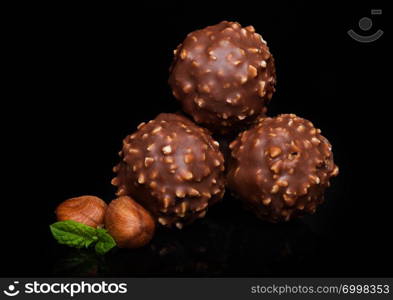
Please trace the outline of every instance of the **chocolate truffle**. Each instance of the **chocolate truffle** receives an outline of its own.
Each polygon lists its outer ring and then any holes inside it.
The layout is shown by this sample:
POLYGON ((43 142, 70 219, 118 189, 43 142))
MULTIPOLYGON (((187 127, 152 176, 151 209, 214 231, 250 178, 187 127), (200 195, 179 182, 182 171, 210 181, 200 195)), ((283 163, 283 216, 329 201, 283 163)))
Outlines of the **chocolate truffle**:
POLYGON ((274 59, 261 35, 255 32, 253 25, 242 28, 239 23, 224 21, 216 25, 192 32, 185 39, 174 51, 174 60, 170 69, 169 83, 175 96, 181 103, 183 110, 193 118, 197 123, 202 124, 213 131, 224 134, 238 130, 251 122, 260 114, 265 112, 267 102, 272 98, 276 81, 274 59))
POLYGON ((329 178, 338 174, 338 167, 334 164, 330 142, 320 134, 320 130, 315 128, 311 122, 291 114, 284 114, 274 118, 261 118, 258 124, 250 129, 241 133, 230 145, 231 151, 231 159, 228 172, 228 187, 242 200, 246 207, 262 219, 272 222, 286 221, 307 213, 314 213, 318 205, 323 202, 323 195, 325 188, 329 186, 329 178))
POLYGON ((135 133, 126 137, 123 141, 123 148, 119 154, 122 160, 113 170, 118 174, 111 183, 118 187, 117 196, 129 195, 151 212, 160 224, 170 227, 176 225, 179 229, 184 225, 204 216, 208 207, 220 200, 223 196, 225 188, 224 163, 223 157, 220 151, 218 142, 214 141, 207 130, 199 127, 183 116, 173 114, 161 113, 157 118, 146 123, 141 123, 135 133))

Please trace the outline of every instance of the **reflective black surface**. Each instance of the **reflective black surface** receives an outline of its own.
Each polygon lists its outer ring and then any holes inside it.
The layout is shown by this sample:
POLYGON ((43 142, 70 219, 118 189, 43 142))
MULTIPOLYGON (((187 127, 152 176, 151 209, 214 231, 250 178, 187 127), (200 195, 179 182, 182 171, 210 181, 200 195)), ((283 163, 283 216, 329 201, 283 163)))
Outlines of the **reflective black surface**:
MULTIPOLYGON (((315 215, 306 217, 283 224, 272 224, 264 222, 245 212, 236 200, 227 195, 222 202, 211 208, 206 217, 181 230, 159 228, 152 242, 144 248, 132 250, 115 248, 104 257, 96 255, 93 251, 72 249, 52 243, 50 244, 51 261, 55 263, 51 267, 54 276, 133 276, 137 277, 166 276, 182 277, 203 276, 211 277, 218 276, 326 276, 330 274, 336 274, 340 267, 347 266, 347 274, 359 274, 359 256, 348 253, 348 241, 355 237, 344 228, 334 229, 336 218, 329 215, 329 210, 342 207, 339 196, 329 191, 327 202, 323 204, 315 215), (343 239, 347 241, 343 248, 343 239)), ((364 267, 366 263, 362 262, 360 266, 364 267)))
POLYGON ((6 60, 12 65, 6 76, 10 95, 4 99, 2 132, 8 139, 1 145, 10 152, 2 156, 10 169, 4 172, 3 193, 1 210, 2 222, 0 276, 310 276, 392 276, 392 252, 391 239, 392 217, 391 184, 392 156, 389 144, 391 138, 390 75, 387 65, 391 55, 387 50, 391 36, 387 29, 388 11, 378 2, 362 3, 286 1, 266 1, 231 3, 196 2, 148 3, 129 7, 101 6, 48 6, 28 5, 7 11, 10 20, 4 30, 6 60), (114 189, 110 184, 122 138, 133 131, 139 123, 153 118, 160 112, 172 112, 180 109, 167 84, 172 51, 188 32, 225 20, 239 21, 243 25, 252 24, 268 43, 277 63, 277 90, 269 106, 269 114, 294 113, 311 120, 332 143, 335 162, 340 166, 340 173, 326 193, 326 201, 314 215, 285 224, 268 224, 243 211, 237 202, 227 195, 222 203, 210 209, 206 218, 181 231, 159 230, 150 245, 138 250, 115 249, 102 258, 87 251, 78 251, 56 244, 49 232, 49 224, 55 222, 54 209, 62 200, 85 194, 97 195, 109 202, 114 196, 114 189), (371 44, 359 44, 346 34, 350 28, 362 33, 357 24, 361 17, 370 16, 370 8, 383 8, 383 15, 373 18, 374 31, 380 28, 386 32, 381 39, 371 44))
POLYGON ((122 249, 115 249, 103 258, 94 254, 94 252, 85 250, 72 250, 54 246, 53 249, 60 251, 53 272, 57 275, 72 275, 87 276, 91 275, 150 276, 204 276, 247 275, 301 274, 308 270, 303 269, 316 260, 316 256, 322 245, 322 237, 303 221, 295 221, 288 224, 273 225, 262 222, 243 212, 234 204, 228 204, 223 208, 224 204, 220 204, 211 210, 207 218, 199 221, 183 230, 170 230, 160 228, 151 244, 141 249, 134 250, 122 249), (221 216, 224 208, 228 214, 221 216))

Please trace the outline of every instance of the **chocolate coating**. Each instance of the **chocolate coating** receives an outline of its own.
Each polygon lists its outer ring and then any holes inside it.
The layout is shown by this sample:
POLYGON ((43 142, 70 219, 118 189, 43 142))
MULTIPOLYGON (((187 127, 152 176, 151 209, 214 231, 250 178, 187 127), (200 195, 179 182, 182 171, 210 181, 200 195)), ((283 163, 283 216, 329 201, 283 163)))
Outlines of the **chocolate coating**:
POLYGON ((323 195, 325 188, 329 186, 329 178, 338 174, 338 167, 334 164, 330 142, 320 134, 320 130, 315 128, 311 122, 291 114, 284 114, 274 118, 261 118, 258 124, 250 129, 241 133, 230 145, 232 160, 229 165, 228 176, 228 186, 235 194, 241 198, 246 207, 262 219, 272 222, 286 221, 307 213, 314 213, 318 205, 323 202, 323 195))
POLYGON ((163 113, 147 123, 143 123, 138 126, 138 131, 123 140, 123 148, 119 156, 123 159, 113 170, 118 174, 111 183, 118 187, 117 196, 129 195, 151 212, 160 224, 168 226, 176 225, 179 229, 186 224, 204 216, 208 207, 221 199, 225 191, 224 164, 223 157, 219 150, 219 143, 214 141, 207 130, 199 127, 186 118, 179 115, 163 113))
POLYGON ((271 99, 275 89, 276 78, 274 60, 263 38, 257 34, 252 26, 242 28, 239 23, 224 21, 216 25, 207 27, 190 33, 174 52, 174 60, 170 69, 169 83, 176 98, 181 102, 183 110, 192 117, 197 123, 202 124, 215 132, 226 133, 237 130, 250 123, 260 114, 265 112, 267 102, 271 99))

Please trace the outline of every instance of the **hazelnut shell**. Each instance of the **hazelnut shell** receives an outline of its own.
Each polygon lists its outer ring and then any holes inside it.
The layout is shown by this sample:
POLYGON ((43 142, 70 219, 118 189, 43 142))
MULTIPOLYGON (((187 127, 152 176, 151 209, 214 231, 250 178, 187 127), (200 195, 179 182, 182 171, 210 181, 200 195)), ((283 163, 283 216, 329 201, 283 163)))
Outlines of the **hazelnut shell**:
POLYGON ((88 226, 94 227, 103 226, 104 221, 105 212, 107 208, 107 204, 101 199, 95 196, 86 195, 78 197, 71 198, 59 204, 55 211, 58 221, 63 221, 70 220, 78 222, 84 224, 88 226))
POLYGON ((155 227, 154 221, 149 212, 131 198, 127 196, 123 196, 113 200, 109 205, 105 217, 105 226, 109 233, 115 240, 118 246, 122 248, 138 248, 148 244, 154 235, 155 227))

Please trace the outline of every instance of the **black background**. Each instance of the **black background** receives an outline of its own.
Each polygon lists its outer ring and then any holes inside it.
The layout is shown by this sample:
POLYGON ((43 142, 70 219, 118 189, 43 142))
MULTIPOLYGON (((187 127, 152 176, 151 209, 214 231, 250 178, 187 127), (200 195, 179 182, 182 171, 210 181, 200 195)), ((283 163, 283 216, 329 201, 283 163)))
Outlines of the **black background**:
POLYGON ((2 254, 0 276, 76 276, 80 275, 133 276, 392 276, 391 259, 392 200, 391 181, 390 115, 387 79, 387 45, 391 33, 384 26, 389 13, 372 17, 374 26, 369 32, 362 32, 358 26, 359 18, 370 15, 371 8, 385 8, 382 4, 374 2, 345 4, 281 1, 232 2, 197 2, 133 5, 128 7, 112 6, 65 6, 18 7, 2 11, 9 18, 4 28, 4 46, 7 51, 6 61, 10 66, 6 82, 7 94, 2 109, 2 131, 7 138, 5 164, 11 167, 4 182, 2 254), (340 168, 340 174, 326 193, 326 201, 313 216, 285 224, 272 225, 259 221, 241 210, 240 206, 228 196, 218 205, 210 210, 207 217, 182 231, 159 230, 150 246, 137 250, 114 250, 103 258, 98 258, 88 251, 76 251, 56 244, 50 235, 48 225, 55 221, 54 210, 57 204, 70 197, 86 194, 98 195, 108 202, 114 197, 114 189, 110 184, 112 168, 117 162, 122 139, 133 131, 140 122, 152 119, 160 112, 173 112, 179 109, 167 83, 172 51, 188 32, 217 23, 223 20, 239 21, 244 26, 252 24, 267 42, 276 61, 277 73, 277 90, 269 106, 268 114, 294 113, 312 121, 332 143, 336 162, 340 168), (370 44, 361 44, 351 39, 346 32, 352 28, 361 34, 373 33, 379 28, 386 31, 380 40, 370 44))

